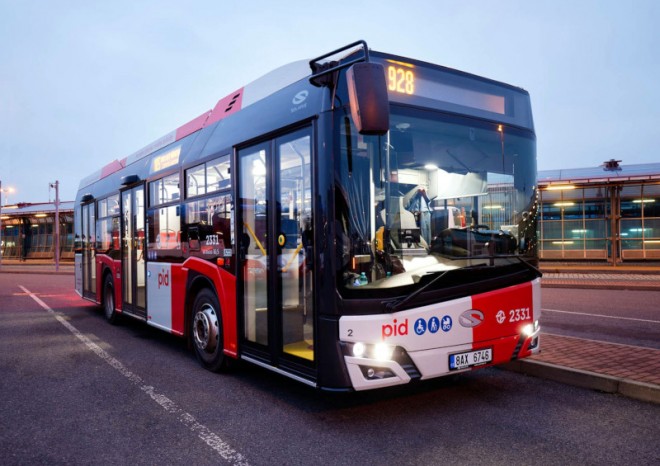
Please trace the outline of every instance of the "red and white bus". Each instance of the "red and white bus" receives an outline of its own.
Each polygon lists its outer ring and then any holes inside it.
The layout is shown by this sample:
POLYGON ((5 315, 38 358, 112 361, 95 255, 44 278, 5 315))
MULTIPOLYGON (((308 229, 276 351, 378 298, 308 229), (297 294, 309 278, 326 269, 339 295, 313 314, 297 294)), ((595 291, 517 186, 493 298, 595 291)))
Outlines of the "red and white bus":
POLYGON ((361 390, 397 385, 498 364, 530 356, 539 350, 540 274, 537 268, 537 202, 535 136, 528 92, 519 88, 433 64, 373 51, 361 40, 313 60, 286 65, 223 98, 210 110, 134 154, 112 162, 81 182, 75 205, 76 291, 84 298, 102 305, 109 322, 126 315, 188 340, 202 366, 217 372, 242 359, 323 390, 361 390))

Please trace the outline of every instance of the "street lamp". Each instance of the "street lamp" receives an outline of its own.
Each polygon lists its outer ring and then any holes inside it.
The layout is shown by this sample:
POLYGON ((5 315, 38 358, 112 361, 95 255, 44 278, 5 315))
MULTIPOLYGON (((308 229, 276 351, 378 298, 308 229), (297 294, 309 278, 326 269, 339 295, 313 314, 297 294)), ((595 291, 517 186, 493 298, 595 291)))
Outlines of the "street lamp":
POLYGON ((60 242, 60 236, 59 213, 59 203, 60 205, 59 196, 59 182, 57 179, 54 183, 50 183, 49 187, 55 189, 55 264, 56 272, 59 271, 60 242))
MULTIPOLYGON (((10 196, 8 195, 16 192, 16 190, 10 186, 8 188, 2 189, 2 183, 0 180, 0 201, 2 200, 2 193, 6 193, 5 200, 5 207, 7 207, 7 198, 10 196)), ((3 203, 1 202, 0 202, 0 206, 3 203)))
MULTIPOLYGON (((0 179, 0 269, 2 266, 3 242, 2 241, 2 193, 4 192, 8 194, 11 193, 15 192, 14 188, 10 187, 3 189, 2 186, 2 182, 0 179)), ((5 201, 6 203, 6 198, 5 201)))
POLYGON ((2 232, 2 182, 0 179, 0 269, 2 266, 2 255, 3 251, 2 232))

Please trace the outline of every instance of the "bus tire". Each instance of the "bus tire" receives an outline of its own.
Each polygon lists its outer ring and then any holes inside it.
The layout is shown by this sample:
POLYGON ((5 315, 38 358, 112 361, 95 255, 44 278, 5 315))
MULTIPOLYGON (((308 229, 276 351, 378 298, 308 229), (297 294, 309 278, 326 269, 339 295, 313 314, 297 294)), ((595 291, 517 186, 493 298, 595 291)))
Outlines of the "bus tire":
POLYGON ((103 292, 103 310, 105 319, 111 324, 117 324, 119 316, 115 309, 115 304, 114 283, 111 274, 106 274, 104 281, 103 292))
POLYGON ((228 362, 223 350, 222 318, 221 318, 219 302, 214 292, 207 288, 203 288, 196 296, 193 303, 191 315, 191 334, 192 344, 197 359, 203 367, 213 372, 217 372, 228 368, 228 362))

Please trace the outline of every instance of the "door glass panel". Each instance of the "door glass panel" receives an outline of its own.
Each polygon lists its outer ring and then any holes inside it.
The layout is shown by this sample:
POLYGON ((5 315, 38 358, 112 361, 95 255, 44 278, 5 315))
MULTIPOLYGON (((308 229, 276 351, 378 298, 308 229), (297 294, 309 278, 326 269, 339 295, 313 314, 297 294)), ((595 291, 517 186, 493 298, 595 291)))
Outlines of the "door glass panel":
POLYGON ((83 281, 84 291, 89 291, 90 281, 88 274, 88 270, 89 265, 88 263, 89 251, 88 247, 89 243, 88 234, 88 226, 89 218, 88 220, 89 205, 82 206, 82 257, 83 281))
POLYGON ((135 230, 134 244, 136 249, 135 254, 136 262, 135 266, 136 270, 136 297, 135 305, 143 310, 146 306, 145 269, 145 226, 144 193, 144 187, 141 186, 133 189, 133 206, 135 230))
POLYGON ((95 276, 94 231, 94 204, 87 204, 82 207, 82 223, 83 256, 83 273, 84 291, 88 294, 94 294, 96 290, 95 276))
POLYGON ((88 221, 89 229, 88 237, 89 239, 89 260, 91 280, 90 281, 91 290, 92 294, 96 294, 96 266, 95 262, 96 232, 95 209, 95 205, 93 203, 89 205, 89 223, 88 221))
POLYGON ((122 256, 122 272, 123 294, 123 301, 129 303, 133 303, 132 284, 132 277, 133 269, 132 265, 133 253, 133 242, 132 201, 131 190, 122 193, 122 256))
POLYGON ((244 281, 243 296, 243 303, 245 330, 244 336, 248 341, 268 345, 268 295, 267 291, 268 265, 267 219, 268 213, 266 198, 267 192, 267 152, 265 146, 261 148, 251 148, 240 152, 240 198, 242 225, 238 228, 241 233, 241 267, 244 281))
POLYGON ((145 232, 145 205, 144 186, 139 186, 132 189, 122 192, 122 280, 123 302, 127 311, 141 316, 146 306, 145 269, 145 247, 146 243, 145 232))
POLYGON ((310 360, 314 360, 313 343, 312 271, 312 220, 310 136, 297 133, 297 137, 288 140, 282 139, 277 140, 278 162, 275 172, 279 175, 278 224, 279 235, 277 240, 278 250, 277 258, 279 279, 279 292, 282 316, 282 352, 310 360))

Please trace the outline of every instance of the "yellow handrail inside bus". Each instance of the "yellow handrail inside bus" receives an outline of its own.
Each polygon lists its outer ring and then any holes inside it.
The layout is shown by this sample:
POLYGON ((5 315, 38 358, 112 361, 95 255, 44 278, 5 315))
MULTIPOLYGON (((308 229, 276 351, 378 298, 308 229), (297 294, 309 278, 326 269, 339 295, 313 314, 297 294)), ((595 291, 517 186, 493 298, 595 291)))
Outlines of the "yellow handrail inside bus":
POLYGON ((267 255, 265 250, 254 232, 248 223, 244 222, 244 225, 254 240, 256 244, 261 251, 264 256, 266 256, 267 255))
POLYGON ((285 273, 287 272, 289 267, 295 258, 296 258, 303 246, 302 242, 301 244, 299 244, 294 253, 290 259, 284 267, 283 266, 282 272, 285 273))

